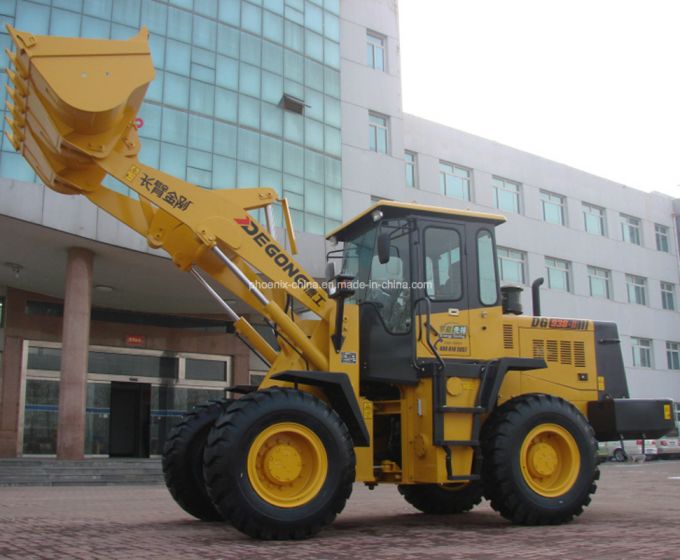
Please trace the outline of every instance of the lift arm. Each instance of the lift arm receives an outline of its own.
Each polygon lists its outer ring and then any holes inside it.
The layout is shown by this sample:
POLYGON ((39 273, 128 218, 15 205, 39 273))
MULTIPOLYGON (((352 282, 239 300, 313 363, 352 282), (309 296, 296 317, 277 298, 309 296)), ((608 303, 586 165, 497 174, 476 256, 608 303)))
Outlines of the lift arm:
MULTIPOLYGON (((284 369, 329 370, 330 330, 337 305, 275 238, 271 212, 272 204, 281 202, 272 188, 208 190, 189 183, 139 162, 140 143, 134 120, 154 74, 145 27, 138 35, 126 41, 37 36, 7 27, 17 51, 7 53, 14 69, 6 69, 13 87, 7 89, 11 100, 7 105, 10 114, 8 138, 48 187, 62 194, 80 194, 145 237, 150 246, 166 250, 180 270, 189 271, 216 297, 238 331, 272 366, 270 373, 284 369), (197 271, 201 269, 277 327, 281 351, 275 351, 245 318, 238 316, 197 271), (293 313, 287 314, 284 307, 290 297, 319 317, 312 331, 307 333, 293 313), (115 192, 102 184, 108 174, 135 193, 138 199, 115 192), (249 211, 264 209, 269 227, 262 226, 249 211), (263 277, 276 285, 265 289, 256 285, 263 277)), ((291 246, 295 246, 290 216, 284 212, 291 246)))

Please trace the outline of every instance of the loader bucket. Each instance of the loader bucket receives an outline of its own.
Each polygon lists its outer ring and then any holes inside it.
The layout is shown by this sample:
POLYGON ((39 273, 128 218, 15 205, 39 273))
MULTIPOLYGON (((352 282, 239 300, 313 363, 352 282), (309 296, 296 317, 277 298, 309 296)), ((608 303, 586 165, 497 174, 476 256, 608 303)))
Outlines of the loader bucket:
POLYGON ((15 46, 15 53, 7 53, 13 68, 6 69, 11 83, 8 122, 12 131, 8 136, 15 149, 21 152, 44 182, 53 189, 68 194, 76 194, 96 190, 105 174, 93 161, 107 157, 115 148, 128 155, 137 154, 139 147, 134 121, 154 72, 147 40, 147 30, 143 27, 138 35, 128 40, 105 40, 40 36, 16 30, 8 25, 8 30, 15 46))

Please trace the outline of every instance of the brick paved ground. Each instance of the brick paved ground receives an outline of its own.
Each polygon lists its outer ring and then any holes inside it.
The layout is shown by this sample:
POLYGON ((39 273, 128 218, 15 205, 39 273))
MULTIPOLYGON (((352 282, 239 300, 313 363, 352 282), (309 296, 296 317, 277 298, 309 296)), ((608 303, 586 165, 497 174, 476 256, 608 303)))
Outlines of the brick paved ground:
POLYGON ((371 492, 358 484, 346 509, 333 525, 309 541, 277 543, 253 541, 223 523, 201 523, 188 516, 174 504, 164 487, 28 487, 0 488, 0 559, 60 558, 149 560, 178 558, 231 559, 314 559, 375 558, 398 559, 472 558, 479 559, 514 558, 622 559, 627 558, 663 559, 680 557, 680 461, 663 461, 638 465, 604 465, 600 486, 592 504, 578 520, 567 525, 552 527, 514 527, 500 517, 485 503, 470 513, 459 516, 432 517, 419 514, 404 502, 393 487, 383 486, 371 492))

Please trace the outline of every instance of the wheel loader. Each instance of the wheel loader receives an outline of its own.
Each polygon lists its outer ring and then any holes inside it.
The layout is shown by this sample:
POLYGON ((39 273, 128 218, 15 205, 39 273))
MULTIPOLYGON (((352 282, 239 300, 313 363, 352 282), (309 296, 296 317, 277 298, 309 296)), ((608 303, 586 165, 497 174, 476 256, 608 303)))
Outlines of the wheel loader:
POLYGON ((394 485, 407 501, 425 514, 465 513, 486 497, 496 511, 513 523, 531 525, 563 523, 579 515, 590 502, 598 477, 596 439, 659 437, 673 428, 670 400, 630 400, 616 325, 598 321, 520 315, 515 290, 499 288, 494 229, 506 220, 501 215, 381 200, 327 236, 338 248, 330 252, 327 282, 313 278, 297 260, 294 233, 286 201, 267 187, 209 191, 139 162, 140 142, 134 120, 154 73, 145 30, 127 41, 40 36, 8 28, 16 50, 9 53, 9 140, 47 187, 65 195, 81 195, 146 238, 151 247, 165 249, 179 270, 192 274, 234 326, 235 333, 267 364, 268 372, 258 387, 231 387, 232 398, 205 403, 188 412, 169 434, 163 457, 164 476, 173 499, 189 513, 202 520, 223 520, 249 536, 262 539, 301 539, 316 534, 342 511, 355 483, 394 485), (272 330, 267 338, 226 302, 237 297, 272 330), (108 174, 135 194, 129 197, 103 185, 108 174), (284 237, 277 238, 272 217, 274 205, 283 213, 284 237))

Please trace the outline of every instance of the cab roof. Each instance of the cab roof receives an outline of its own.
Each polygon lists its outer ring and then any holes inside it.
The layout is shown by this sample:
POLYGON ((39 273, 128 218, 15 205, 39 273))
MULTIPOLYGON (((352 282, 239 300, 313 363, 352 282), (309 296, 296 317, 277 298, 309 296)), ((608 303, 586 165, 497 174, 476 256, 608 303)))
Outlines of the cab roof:
POLYGON ((495 226, 505 222, 506 218, 502 215, 443 207, 384 200, 380 200, 350 220, 341 225, 326 235, 327 240, 334 236, 338 241, 343 241, 347 234, 374 222, 372 214, 375 210, 381 210, 384 218, 400 218, 415 215, 445 218, 456 218, 460 220, 488 223, 495 226))

